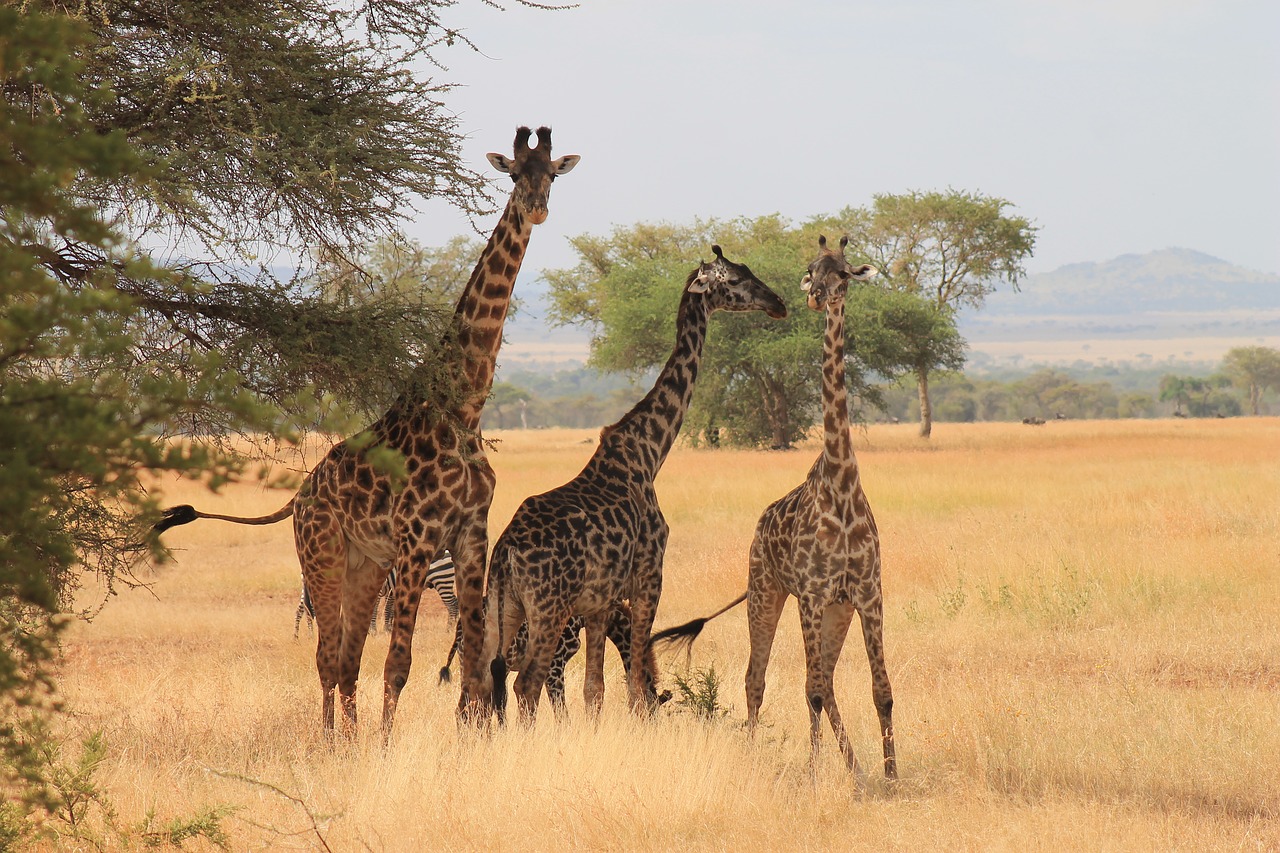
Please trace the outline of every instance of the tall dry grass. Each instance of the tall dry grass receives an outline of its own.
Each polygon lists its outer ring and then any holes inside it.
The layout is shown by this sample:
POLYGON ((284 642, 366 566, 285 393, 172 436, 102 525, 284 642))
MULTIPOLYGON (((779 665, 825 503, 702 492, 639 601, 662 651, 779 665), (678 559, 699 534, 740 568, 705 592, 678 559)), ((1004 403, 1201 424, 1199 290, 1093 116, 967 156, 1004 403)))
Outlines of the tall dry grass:
MULTIPOLYGON (((402 697, 392 744, 384 751, 376 730, 386 636, 370 639, 359 689, 361 729, 355 740, 331 746, 321 737, 312 637, 291 638, 299 583, 289 524, 253 529, 205 521, 167 533, 179 560, 155 572, 151 591, 124 592, 95 621, 72 630, 61 675, 71 737, 101 729, 111 753, 98 773, 119 815, 177 816, 204 805, 237 808, 224 822, 234 849, 579 849, 583 850, 896 849, 1137 850, 1280 849, 1280 420, 1236 419, 1226 421, 1056 422, 1044 426, 940 424, 927 444, 908 426, 876 426, 858 435, 858 454, 883 541, 887 655, 893 681, 901 783, 890 788, 878 775, 878 736, 864 652, 853 631, 837 674, 837 695, 872 784, 865 797, 855 794, 834 747, 823 754, 815 783, 808 772, 802 652, 794 603, 784 615, 769 672, 763 730, 750 742, 741 729, 747 638, 744 607, 711 623, 693 651, 692 668, 721 676, 727 716, 710 722, 669 706, 649 722, 628 715, 618 659, 610 652, 606 708, 596 725, 583 719, 580 660, 570 668, 571 720, 563 725, 545 712, 532 732, 516 728, 480 737, 455 727, 456 687, 438 686, 434 675, 450 640, 436 601, 419 621, 414 672, 402 697)), ((671 529, 659 626, 708 613, 745 588, 745 553, 760 509, 801 480, 817 446, 790 453, 675 450, 657 484, 671 529)), ((590 431, 506 432, 491 458, 500 478, 490 525, 494 539, 524 497, 572 478, 592 451, 590 431)), ((215 499, 184 483, 165 483, 169 500, 247 514, 271 511, 287 497, 246 483, 215 499)), ((679 656, 663 661, 668 683, 687 666, 679 656)))

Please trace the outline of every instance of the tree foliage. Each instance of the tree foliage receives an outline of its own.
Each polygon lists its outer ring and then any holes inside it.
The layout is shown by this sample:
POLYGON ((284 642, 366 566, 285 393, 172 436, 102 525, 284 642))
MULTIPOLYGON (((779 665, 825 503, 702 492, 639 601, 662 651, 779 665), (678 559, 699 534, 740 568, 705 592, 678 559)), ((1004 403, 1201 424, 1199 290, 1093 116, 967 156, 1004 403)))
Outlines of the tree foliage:
POLYGON ((1222 367, 1223 373, 1230 378, 1231 382, 1246 392, 1250 414, 1257 416, 1260 412, 1261 397, 1269 389, 1280 389, 1280 350, 1261 346, 1236 347, 1225 354, 1222 367))
MULTIPOLYGON (((785 320, 766 320, 755 314, 725 314, 714 319, 693 404, 685 420, 687 434, 715 442, 723 431, 732 444, 786 447, 806 435, 820 412, 823 315, 805 308, 799 298, 799 280, 815 252, 820 229, 832 226, 828 220, 794 227, 779 216, 752 219, 700 220, 688 225, 646 224, 618 228, 608 237, 581 235, 570 240, 580 259, 575 268, 544 271, 553 301, 552 318, 560 322, 586 322, 594 331, 589 364, 603 370, 639 372, 664 363, 674 340, 675 307, 687 272, 718 242, 731 260, 744 263, 794 307, 785 320)), ((848 377, 854 392, 873 404, 877 398, 876 380, 893 377, 923 360, 934 366, 958 367, 962 360, 962 343, 947 315, 912 294, 888 294, 872 286, 851 289, 846 310, 848 377)))
POLYGON ((134 334, 143 321, 134 300, 118 285, 123 278, 164 280, 166 273, 135 258, 100 217, 97 208, 67 190, 84 176, 105 184, 146 169, 121 132, 100 132, 91 119, 104 94, 83 84, 83 69, 74 59, 91 40, 83 25, 60 15, 24 14, 0 7, 0 82, 5 92, 38 92, 45 103, 40 109, 15 108, 10 98, 0 102, 0 354, 0 576, 0 719, 0 775, 9 800, 49 806, 49 791, 41 786, 38 755, 44 716, 54 703, 48 665, 60 624, 57 614, 71 603, 82 566, 100 571, 107 592, 137 559, 135 519, 155 509, 143 481, 159 471, 206 477, 213 487, 238 473, 238 463, 209 450, 159 441, 157 429, 203 406, 214 406, 239 428, 266 429, 267 417, 211 353, 193 360, 199 379, 139 367, 133 354, 134 334), (91 250, 102 262, 85 271, 72 288, 49 267, 48 258, 71 243, 91 250))
MULTIPOLYGON (((1013 204, 1003 199, 951 189, 944 192, 936 191, 876 195, 870 209, 846 209, 832 218, 851 235, 851 241, 879 268, 891 287, 928 298, 941 310, 955 311, 965 307, 979 307, 997 286, 1004 283, 1016 290, 1025 272, 1023 265, 1034 249, 1036 229, 1028 219, 1005 212, 1013 204)), ((916 369, 922 436, 929 437, 932 423, 928 387, 930 370, 916 369)))
MULTIPOLYGON (((311 396, 297 393, 315 387, 371 415, 386 403, 381 383, 367 383, 368 364, 380 365, 393 383, 413 374, 418 356, 438 339, 447 315, 409 291, 388 289, 352 305, 325 291, 312 262, 341 259, 358 278, 366 272, 358 257, 362 248, 395 234, 401 215, 420 199, 442 198, 473 214, 490 205, 483 177, 460 160, 458 118, 444 106, 450 86, 409 72, 453 44, 471 44, 442 20, 450 0, 376 0, 355 4, 324 0, 249 0, 237 3, 152 3, 147 0, 91 0, 82 4, 33 0, 19 14, 67 16, 89 32, 74 48, 82 82, 106 92, 83 107, 85 119, 100 135, 118 134, 135 149, 137 163, 108 177, 78 170, 64 192, 113 223, 133 248, 111 255, 73 233, 38 247, 39 263, 68 291, 80 290, 105 265, 115 269, 114 287, 137 305, 130 358, 198 382, 204 354, 219 353, 225 370, 238 372, 247 389, 287 411, 302 412, 311 396), (143 255, 177 275, 154 275, 120 261, 143 255)), ((14 111, 55 116, 62 107, 43 86, 6 86, 3 97, 14 111)), ((184 427, 202 432, 227 429, 215 406, 193 411, 184 427)))

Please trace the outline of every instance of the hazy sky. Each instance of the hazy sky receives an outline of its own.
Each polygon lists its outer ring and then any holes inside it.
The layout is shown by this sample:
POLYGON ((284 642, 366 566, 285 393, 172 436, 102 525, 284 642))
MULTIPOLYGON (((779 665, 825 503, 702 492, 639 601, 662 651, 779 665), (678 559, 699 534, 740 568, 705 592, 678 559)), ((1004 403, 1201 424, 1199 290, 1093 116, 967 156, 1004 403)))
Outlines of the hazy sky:
MULTIPOLYGON (((646 221, 690 222, 695 217, 755 216, 777 212, 795 220, 869 203, 874 194, 953 187, 1005 198, 1041 228, 1030 272, 1174 246, 1196 249, 1256 270, 1280 273, 1280 3, 1275 0, 936 0, 788 0, 584 0, 578 9, 546 13, 512 5, 502 12, 465 0, 446 19, 465 28, 485 56, 454 49, 441 55, 449 70, 433 72, 437 81, 463 84, 446 98, 468 135, 464 151, 475 167, 503 180, 482 159, 487 150, 508 153, 517 124, 552 126, 555 154, 580 153, 582 163, 554 186, 549 220, 535 231, 525 272, 574 263, 566 237, 646 221)), ((465 218, 444 204, 426 203, 408 230, 415 239, 432 246, 469 229, 465 218)))

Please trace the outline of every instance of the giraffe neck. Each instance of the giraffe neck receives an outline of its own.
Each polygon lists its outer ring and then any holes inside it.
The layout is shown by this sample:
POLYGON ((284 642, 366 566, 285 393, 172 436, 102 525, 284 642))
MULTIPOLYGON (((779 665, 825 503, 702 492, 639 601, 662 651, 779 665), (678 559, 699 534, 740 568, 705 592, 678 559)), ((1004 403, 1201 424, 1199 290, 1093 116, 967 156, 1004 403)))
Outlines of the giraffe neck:
POLYGON ((650 480, 655 478, 678 435, 696 383, 711 309, 703 296, 685 291, 678 311, 676 345, 652 388, 640 402, 602 435, 601 448, 618 448, 628 455, 627 464, 631 471, 639 469, 650 480))
POLYGON ((481 411, 490 392, 515 279, 520 269, 534 224, 517 209, 513 197, 508 203, 485 247, 457 304, 455 314, 461 358, 461 379, 465 392, 457 416, 467 428, 478 428, 481 411))
POLYGON ((851 441, 845 368, 844 325, 844 303, 841 299, 838 304, 828 305, 826 313, 823 366, 824 455, 828 465, 856 465, 851 441))

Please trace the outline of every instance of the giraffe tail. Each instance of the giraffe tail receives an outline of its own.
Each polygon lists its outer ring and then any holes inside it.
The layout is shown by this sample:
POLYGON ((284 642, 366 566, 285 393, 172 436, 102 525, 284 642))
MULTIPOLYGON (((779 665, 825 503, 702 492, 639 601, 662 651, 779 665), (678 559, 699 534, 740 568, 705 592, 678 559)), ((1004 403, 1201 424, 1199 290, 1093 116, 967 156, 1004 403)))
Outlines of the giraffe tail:
POLYGON ((651 649, 657 649, 667 644, 672 644, 684 648, 687 653, 691 653, 692 645, 708 622, 740 604, 747 599, 749 592, 744 592, 739 597, 709 616, 698 618, 682 624, 668 628, 653 634, 650 639, 650 645, 651 649))
POLYGON ((247 525, 264 525, 273 524, 293 515, 295 496, 282 508, 268 515, 256 517, 243 517, 201 512, 190 505, 179 505, 165 511, 161 519, 152 528, 152 534, 159 534, 173 527, 184 525, 201 518, 217 519, 247 525))
POLYGON ((490 640, 496 633, 497 641, 495 649, 495 656, 490 665, 490 673, 492 677, 492 704, 500 725, 505 724, 505 715, 508 698, 507 691, 508 664, 505 660, 504 613, 506 586, 506 552, 502 549, 503 543, 500 539, 490 563, 490 588, 494 593, 494 609, 488 616, 495 620, 494 630, 490 631, 490 640))

